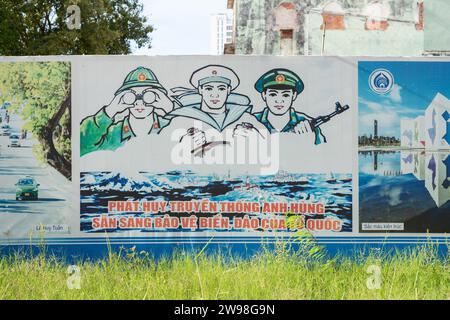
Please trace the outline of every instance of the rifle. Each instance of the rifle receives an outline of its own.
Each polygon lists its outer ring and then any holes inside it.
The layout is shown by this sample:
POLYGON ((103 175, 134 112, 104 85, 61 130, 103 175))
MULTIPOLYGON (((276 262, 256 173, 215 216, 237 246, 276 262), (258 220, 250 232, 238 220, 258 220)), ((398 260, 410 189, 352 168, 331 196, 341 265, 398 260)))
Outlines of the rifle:
POLYGON ((311 126, 313 130, 317 128, 323 124, 329 121, 334 117, 344 112, 350 108, 348 105, 346 105, 342 106, 340 102, 335 102, 336 107, 335 111, 327 115, 314 118, 310 121, 311 126))

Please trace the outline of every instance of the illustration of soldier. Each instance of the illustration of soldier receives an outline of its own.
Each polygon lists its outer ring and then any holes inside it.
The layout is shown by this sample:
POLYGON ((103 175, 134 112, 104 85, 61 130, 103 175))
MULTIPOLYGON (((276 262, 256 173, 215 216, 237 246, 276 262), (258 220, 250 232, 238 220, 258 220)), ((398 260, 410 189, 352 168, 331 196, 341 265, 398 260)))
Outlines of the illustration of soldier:
POLYGON ((113 151, 122 146, 128 141, 133 138, 150 134, 157 134, 170 122, 163 117, 174 108, 174 102, 169 99, 166 89, 161 85, 155 75, 150 69, 143 67, 139 67, 129 72, 120 88, 115 92, 114 97, 110 103, 98 111, 95 115, 89 116, 82 120, 80 127, 80 156, 99 150, 111 150, 113 151), (120 116, 122 120, 117 120, 120 116))
POLYGON ((216 146, 229 144, 229 141, 209 141, 205 132, 210 129, 221 132, 227 129, 233 129, 233 136, 266 138, 269 134, 267 130, 251 113, 250 100, 247 96, 233 92, 239 85, 239 79, 237 75, 232 69, 219 65, 208 65, 193 72, 190 81, 192 89, 179 87, 171 90, 176 94, 172 97, 183 107, 174 110, 166 116, 171 119, 171 128, 185 128, 184 134, 180 138, 180 143, 192 148, 191 153, 197 156, 203 156, 205 152, 216 146), (194 125, 194 121, 200 121, 202 125, 200 129, 194 125))
POLYGON ((297 111, 293 108, 293 103, 304 90, 304 84, 300 77, 295 73, 289 70, 280 68, 276 68, 267 72, 260 77, 255 84, 255 88, 260 94, 266 105, 263 111, 254 114, 257 119, 268 129, 270 133, 294 133, 304 135, 311 135, 315 145, 327 142, 326 138, 319 126, 328 121, 333 117, 349 109, 348 105, 343 106, 338 102, 336 102, 336 110, 332 113, 328 115, 315 118, 309 116, 304 113, 297 111))

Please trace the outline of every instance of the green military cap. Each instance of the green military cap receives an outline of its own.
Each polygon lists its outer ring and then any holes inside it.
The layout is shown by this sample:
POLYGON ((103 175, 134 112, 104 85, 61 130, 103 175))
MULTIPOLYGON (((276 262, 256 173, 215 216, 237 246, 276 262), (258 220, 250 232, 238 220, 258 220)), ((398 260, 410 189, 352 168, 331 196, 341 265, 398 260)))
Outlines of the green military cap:
POLYGON ((299 94, 304 90, 304 84, 300 77, 292 71, 285 69, 280 68, 276 68, 269 71, 264 74, 259 78, 255 84, 255 88, 258 92, 262 93, 266 89, 270 87, 281 85, 291 87, 299 94))
POLYGON ((129 73, 126 77, 121 87, 116 91, 115 95, 116 95, 124 91, 133 87, 146 87, 148 86, 160 89, 164 92, 167 93, 166 89, 161 85, 153 72, 148 68, 142 67, 138 67, 129 73))

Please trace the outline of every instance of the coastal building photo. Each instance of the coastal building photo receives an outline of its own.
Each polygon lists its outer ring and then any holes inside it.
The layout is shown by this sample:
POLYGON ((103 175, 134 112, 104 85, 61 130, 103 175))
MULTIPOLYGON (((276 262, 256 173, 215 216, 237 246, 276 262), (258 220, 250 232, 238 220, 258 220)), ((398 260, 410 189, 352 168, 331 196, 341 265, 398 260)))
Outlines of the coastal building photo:
POLYGON ((449 62, 429 61, 418 62, 398 61, 359 61, 359 212, 361 232, 382 231, 421 233, 444 233, 450 231, 450 87, 450 66, 449 62))

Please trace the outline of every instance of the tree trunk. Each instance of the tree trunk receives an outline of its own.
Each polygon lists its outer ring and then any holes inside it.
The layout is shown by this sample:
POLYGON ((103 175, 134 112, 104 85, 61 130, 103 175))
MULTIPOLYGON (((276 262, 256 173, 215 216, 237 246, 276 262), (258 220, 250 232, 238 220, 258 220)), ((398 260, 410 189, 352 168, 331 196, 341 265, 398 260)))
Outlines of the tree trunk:
POLYGON ((53 133, 56 127, 59 123, 66 110, 69 109, 70 111, 71 103, 71 92, 69 88, 67 96, 63 103, 60 106, 58 110, 54 115, 49 121, 46 127, 43 129, 42 134, 39 138, 41 144, 43 149, 45 158, 48 164, 54 168, 67 178, 71 180, 71 161, 68 160, 56 150, 53 139, 53 133))

